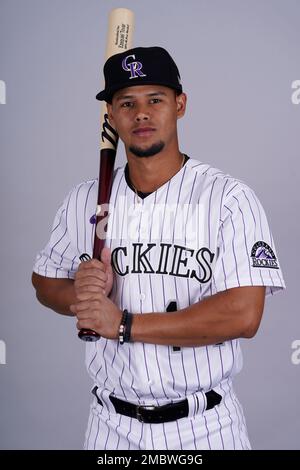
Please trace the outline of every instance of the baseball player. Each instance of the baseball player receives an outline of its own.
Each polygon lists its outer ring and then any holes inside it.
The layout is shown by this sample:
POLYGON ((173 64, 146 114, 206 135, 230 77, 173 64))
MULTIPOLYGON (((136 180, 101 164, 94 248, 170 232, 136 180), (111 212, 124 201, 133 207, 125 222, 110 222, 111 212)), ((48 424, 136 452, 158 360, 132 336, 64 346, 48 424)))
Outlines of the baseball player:
POLYGON ((32 280, 40 302, 58 312, 77 317, 77 329, 88 328, 100 333, 100 340, 86 345, 86 365, 93 382, 91 407, 85 442, 85 449, 250 449, 243 411, 232 386, 232 378, 242 369, 242 356, 238 338, 252 338, 260 325, 266 295, 271 295, 285 287, 273 240, 264 210, 255 194, 246 184, 196 159, 190 158, 179 150, 177 122, 185 113, 187 97, 183 91, 177 66, 166 50, 159 47, 138 47, 113 56, 105 63, 105 89, 97 95, 98 100, 106 100, 109 119, 116 129, 125 146, 128 163, 115 171, 110 201, 110 214, 107 222, 106 245, 99 260, 80 262, 79 257, 83 252, 92 256, 95 227, 94 216, 97 197, 97 180, 92 180, 78 185, 70 192, 57 212, 49 242, 37 257, 32 280))

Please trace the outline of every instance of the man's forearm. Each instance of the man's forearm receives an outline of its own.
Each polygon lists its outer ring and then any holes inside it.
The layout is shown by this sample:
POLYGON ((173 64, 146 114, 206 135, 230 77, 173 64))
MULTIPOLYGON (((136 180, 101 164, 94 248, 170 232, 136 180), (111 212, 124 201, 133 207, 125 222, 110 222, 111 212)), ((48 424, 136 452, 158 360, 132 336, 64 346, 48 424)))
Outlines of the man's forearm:
POLYGON ((264 301, 264 287, 253 288, 243 287, 245 288, 232 289, 214 295, 184 309, 174 312, 140 314, 134 315, 131 336, 133 341, 137 341, 154 344, 169 345, 184 347, 200 346, 219 343, 231 339, 242 337, 252 337, 258 327, 262 313, 264 301), (255 306, 249 298, 256 288, 257 301, 255 306))
POLYGON ((32 279, 33 284, 36 290, 36 295, 38 300, 45 306, 61 314, 69 316, 74 316, 69 307, 76 301, 74 285, 74 281, 70 279, 57 279, 45 278, 34 273, 32 279))
POLYGON ((65 285, 66 286, 61 286, 56 289, 49 289, 46 294, 39 296, 37 295, 38 300, 44 305, 49 308, 50 308, 58 313, 69 316, 75 316, 69 309, 70 305, 74 302, 75 296, 73 281, 69 281, 71 282, 65 285))

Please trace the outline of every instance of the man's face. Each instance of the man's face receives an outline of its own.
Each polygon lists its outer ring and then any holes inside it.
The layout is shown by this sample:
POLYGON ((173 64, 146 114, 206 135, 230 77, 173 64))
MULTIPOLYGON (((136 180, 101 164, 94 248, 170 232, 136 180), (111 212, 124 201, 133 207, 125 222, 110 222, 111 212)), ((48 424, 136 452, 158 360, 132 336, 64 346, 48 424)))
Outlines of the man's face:
POLYGON ((158 153, 164 149, 172 148, 172 144, 177 143, 177 120, 184 115, 186 103, 186 95, 183 93, 177 97, 174 90, 167 87, 155 85, 144 85, 125 88, 116 92, 113 97, 112 104, 107 104, 109 120, 116 129, 127 150, 131 151, 135 155, 141 157, 149 157, 158 153))

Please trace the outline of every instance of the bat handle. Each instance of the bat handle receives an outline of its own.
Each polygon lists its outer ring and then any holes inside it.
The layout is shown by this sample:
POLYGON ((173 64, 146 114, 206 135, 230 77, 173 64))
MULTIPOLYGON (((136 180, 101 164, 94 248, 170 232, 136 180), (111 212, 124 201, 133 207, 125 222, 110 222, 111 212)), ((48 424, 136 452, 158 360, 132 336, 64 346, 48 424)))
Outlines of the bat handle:
MULTIPOLYGON (((100 339, 100 335, 96 332, 94 330, 88 329, 81 329, 78 334, 78 337, 82 340, 88 342, 94 342, 99 340, 100 339)), ((79 257, 80 261, 87 261, 91 259, 91 257, 86 253, 84 253, 79 257)))

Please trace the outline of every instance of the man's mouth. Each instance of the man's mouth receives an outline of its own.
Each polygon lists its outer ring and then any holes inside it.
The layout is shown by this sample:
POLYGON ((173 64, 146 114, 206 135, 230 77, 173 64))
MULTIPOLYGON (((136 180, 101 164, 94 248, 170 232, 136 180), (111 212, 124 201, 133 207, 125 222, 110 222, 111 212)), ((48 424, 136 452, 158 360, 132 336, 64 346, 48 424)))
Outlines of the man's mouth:
POLYGON ((152 135, 155 131, 155 129, 151 127, 140 127, 133 130, 133 134, 138 136, 140 137, 144 137, 152 135))

